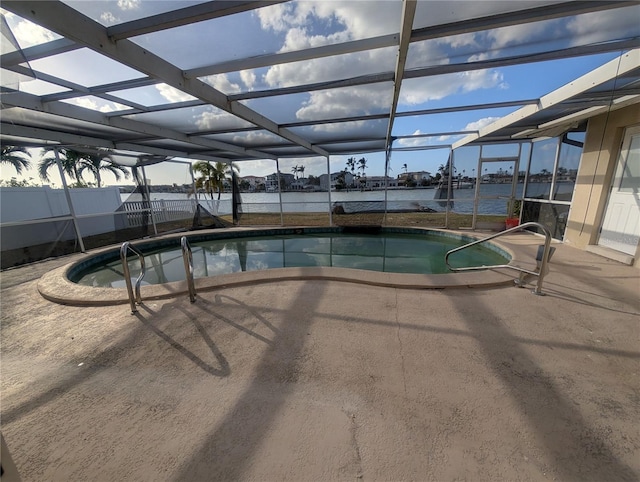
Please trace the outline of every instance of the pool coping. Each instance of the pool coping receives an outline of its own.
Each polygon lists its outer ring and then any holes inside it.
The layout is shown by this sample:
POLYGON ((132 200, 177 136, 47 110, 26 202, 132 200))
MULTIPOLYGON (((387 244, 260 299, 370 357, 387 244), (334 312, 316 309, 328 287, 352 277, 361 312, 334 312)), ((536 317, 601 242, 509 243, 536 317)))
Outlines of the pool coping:
MULTIPOLYGON (((513 286, 514 271, 503 269, 488 269, 480 271, 439 274, 412 274, 390 273, 338 267, 290 267, 256 271, 238 272, 212 277, 195 279, 196 292, 204 292, 233 287, 278 281, 305 280, 322 280, 355 283, 373 286, 407 289, 485 288, 509 285, 513 286)), ((37 284, 38 291, 47 300, 61 304, 76 306, 106 306, 130 303, 126 288, 109 288, 85 286, 71 282, 68 278, 68 274, 87 259, 118 249, 120 245, 113 245, 87 253, 77 260, 47 273, 40 278, 37 284)), ((141 285, 141 294, 143 301, 173 298, 188 295, 187 282, 183 280, 159 285, 141 285)), ((425 228, 406 228, 408 229, 441 233, 445 235, 462 236, 478 239, 484 238, 483 233, 425 228)), ((192 232, 180 232, 132 242, 136 246, 155 241, 178 239, 182 236, 196 234, 192 232)), ((510 265, 520 264, 519 256, 512 248, 494 240, 492 244, 505 251, 511 258, 510 265)), ((225 228, 224 232, 243 233, 265 229, 264 228, 225 228)), ((205 235, 209 233, 222 233, 221 229, 198 231, 196 235, 205 235)), ((271 229, 303 229, 308 227, 270 228, 271 229)))

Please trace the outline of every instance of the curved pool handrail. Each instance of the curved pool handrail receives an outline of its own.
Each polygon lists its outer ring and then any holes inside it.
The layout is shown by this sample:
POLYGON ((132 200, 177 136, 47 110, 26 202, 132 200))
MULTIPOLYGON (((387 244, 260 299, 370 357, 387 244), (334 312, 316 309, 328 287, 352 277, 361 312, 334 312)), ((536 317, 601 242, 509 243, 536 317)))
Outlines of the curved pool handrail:
POLYGON ((123 267, 123 272, 127 289, 132 314, 137 312, 136 304, 142 304, 140 286, 146 272, 145 265, 144 256, 141 251, 129 242, 124 242, 121 247, 120 252, 120 256, 123 267), (140 262, 141 270, 139 275, 136 280, 135 287, 135 297, 128 263, 128 251, 130 251, 137 255, 140 262))
POLYGON ((186 236, 181 236, 181 247, 187 282, 189 292, 189 296, 191 303, 195 302, 196 294, 194 279, 193 257, 192 252, 190 245, 186 236))
POLYGON ((471 271, 504 268, 511 269, 534 276, 538 278, 536 287, 532 292, 537 295, 543 295, 542 290, 542 285, 543 279, 547 272, 547 265, 549 261, 551 250, 550 244, 552 239, 550 230, 545 226, 536 222, 527 222, 517 226, 497 233, 487 237, 450 250, 445 255, 445 263, 450 270, 455 272, 462 271, 471 271), (450 265, 449 260, 449 256, 454 253, 481 243, 486 242, 506 234, 522 230, 529 227, 534 227, 542 230, 545 236, 545 242, 539 265, 537 271, 528 270, 517 266, 513 266, 508 264, 504 265, 462 267, 456 268, 450 265))

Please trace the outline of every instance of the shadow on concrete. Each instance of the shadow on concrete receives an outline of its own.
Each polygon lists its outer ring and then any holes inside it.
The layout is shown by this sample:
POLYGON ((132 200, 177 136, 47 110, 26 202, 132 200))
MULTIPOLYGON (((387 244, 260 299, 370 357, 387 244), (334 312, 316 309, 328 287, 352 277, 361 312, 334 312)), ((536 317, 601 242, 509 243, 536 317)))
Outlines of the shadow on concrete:
POLYGON ((169 344, 173 348, 190 360, 197 366, 209 374, 220 377, 226 377, 230 375, 231 371, 227 360, 211 338, 202 324, 198 321, 194 315, 190 313, 182 307, 180 302, 163 306, 160 312, 156 313, 145 305, 140 306, 147 312, 148 316, 144 317, 139 312, 135 315, 141 323, 152 332, 169 344), (155 325, 153 319, 161 317, 166 318, 160 314, 168 306, 173 307, 181 312, 194 326, 206 344, 219 365, 219 369, 206 362, 155 325))
MULTIPOLYGON (((123 338, 106 349, 98 352, 81 353, 77 356, 84 360, 81 368, 70 364, 69 369, 74 371, 67 378, 62 380, 39 395, 7 411, 2 413, 2 423, 7 424, 16 420, 64 395, 97 375, 106 369, 116 365, 119 358, 131 351, 136 350, 146 341, 145 337, 150 333, 155 334, 187 358, 204 371, 214 376, 225 377, 229 375, 231 371, 228 363, 201 323, 180 305, 185 300, 176 300, 173 304, 178 309, 192 322, 220 366, 215 367, 207 363, 192 352, 156 326, 151 320, 158 318, 158 314, 145 305, 140 305, 140 309, 146 312, 146 316, 138 312, 135 317, 142 323, 133 329, 126 326, 119 331, 126 333, 123 338)), ((49 385, 49 380, 35 380, 34 385, 49 385)))
POLYGON ((460 309, 458 313, 473 334, 487 361, 488 366, 503 383, 511 397, 517 403, 520 412, 529 422, 529 426, 554 463, 552 467, 562 481, 627 481, 638 480, 638 475, 626 464, 617 458, 598 429, 588 425, 573 401, 562 394, 552 379, 527 353, 513 337, 503 322, 496 322, 496 316, 488 306, 484 306, 480 298, 476 298, 473 315, 460 309))
POLYGON ((236 480, 240 477, 283 407, 287 399, 294 390, 300 368, 300 358, 308 336, 311 320, 323 295, 324 283, 301 282, 296 293, 292 298, 289 308, 280 312, 281 327, 259 361, 250 385, 238 398, 236 403, 206 439, 202 446, 196 450, 194 455, 182 465, 174 480, 204 481, 219 480, 236 480))
MULTIPOLYGON (((350 323, 363 324, 369 324, 377 326, 398 327, 404 330, 411 330, 429 332, 441 334, 473 338, 477 338, 478 334, 471 331, 452 328, 446 328, 433 326, 422 324, 409 323, 398 321, 389 321, 374 320, 366 318, 360 318, 353 316, 341 316, 334 313, 326 313, 318 312, 314 314, 328 320, 329 319, 350 323)), ((518 343, 544 347, 588 352, 634 359, 640 359, 640 352, 607 348, 575 343, 561 342, 550 340, 542 340, 505 334, 506 339, 518 343)), ((276 316, 280 316, 281 311, 270 308, 263 309, 273 312, 276 316)))

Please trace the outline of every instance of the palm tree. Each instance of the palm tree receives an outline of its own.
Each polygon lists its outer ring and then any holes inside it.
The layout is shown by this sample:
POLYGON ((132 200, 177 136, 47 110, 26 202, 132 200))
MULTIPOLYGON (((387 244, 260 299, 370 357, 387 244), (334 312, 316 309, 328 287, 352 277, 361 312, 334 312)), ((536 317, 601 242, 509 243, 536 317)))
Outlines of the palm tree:
POLYGON ((83 173, 88 170, 96 180, 98 189, 101 187, 101 178, 100 171, 107 171, 113 174, 116 180, 119 181, 122 173, 125 179, 129 177, 129 173, 126 168, 116 164, 107 156, 91 154, 85 154, 80 159, 78 170, 78 174, 81 178, 83 173))
POLYGON ((28 169, 30 166, 30 161, 22 156, 32 157, 25 147, 11 146, 1 146, 1 158, 0 162, 4 164, 10 164, 16 169, 17 174, 21 174, 23 169, 28 169))
POLYGON ((193 164, 193 170, 202 175, 195 180, 196 189, 204 189, 210 196, 213 201, 213 192, 217 190, 218 198, 220 201, 221 193, 224 187, 224 181, 227 177, 227 173, 233 169, 236 173, 239 171, 236 165, 219 162, 212 164, 208 161, 198 161, 193 164))
POLYGON ((367 166, 367 161, 364 157, 358 160, 358 167, 362 172, 362 176, 365 177, 366 175, 365 170, 367 166))
POLYGON ((300 165, 298 169, 298 170, 302 175, 303 179, 304 177, 305 166, 304 165, 300 165))
POLYGON ((405 162, 402 167, 403 170, 404 168, 405 174, 406 176, 408 169, 408 167, 406 163, 405 162))
MULTIPOLYGON (((60 148, 58 150, 63 172, 73 180, 78 181, 81 179, 78 171, 78 166, 81 154, 78 152, 70 149, 60 148)), ((41 158, 38 165, 38 171, 40 178, 44 181, 51 182, 48 173, 49 169, 57 165, 56 159, 55 155, 47 155, 52 153, 53 148, 44 148, 42 151, 41 158)))
POLYGON ((347 168, 350 170, 351 174, 355 176, 356 160, 354 157, 351 157, 347 159, 346 164, 347 168))
MULTIPOLYGON (((102 186, 100 171, 107 171, 115 175, 116 180, 120 180, 122 174, 127 179, 129 174, 127 169, 114 163, 106 153, 102 154, 98 153, 96 154, 78 151, 73 149, 63 148, 58 149, 60 159, 64 173, 77 182, 78 185, 84 185, 82 176, 83 172, 88 171, 95 177, 98 187, 102 186)), ((38 166, 39 175, 43 181, 50 181, 48 170, 57 165, 55 155, 49 155, 54 148, 44 148, 42 152, 42 156, 38 166)))
POLYGON ((299 166, 298 165, 294 165, 291 170, 295 177, 295 179, 299 179, 298 178, 297 174, 299 170, 299 166))

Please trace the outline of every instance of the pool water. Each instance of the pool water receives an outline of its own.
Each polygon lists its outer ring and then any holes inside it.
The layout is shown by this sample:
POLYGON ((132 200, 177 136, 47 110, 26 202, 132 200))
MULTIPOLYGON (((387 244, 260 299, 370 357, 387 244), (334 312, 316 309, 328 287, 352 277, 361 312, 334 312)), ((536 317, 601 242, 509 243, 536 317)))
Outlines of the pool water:
MULTIPOLYGON (((305 234, 252 236, 191 242, 195 278, 201 278, 243 271, 252 271, 288 267, 307 267, 326 266, 399 273, 438 274, 450 272, 444 262, 445 252, 470 241, 459 237, 428 234, 400 234, 396 233, 368 234, 324 233, 320 234, 305 234)), ((142 248, 145 258, 146 273, 143 284, 157 284, 185 280, 185 272, 180 247, 176 245, 152 251, 142 248)), ((112 258, 94 266, 88 266, 70 276, 70 280, 83 285, 106 287, 124 287, 124 280, 120 258, 112 258)), ((475 246, 452 255, 449 262, 456 267, 506 264, 510 260, 503 251, 484 246, 475 246)), ((133 255, 129 260, 132 277, 139 273, 139 262, 133 255)))

